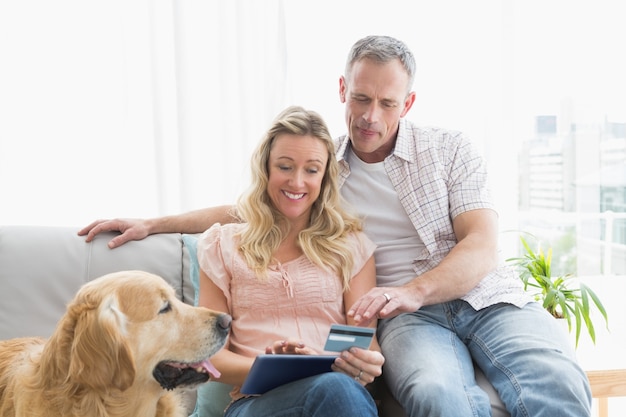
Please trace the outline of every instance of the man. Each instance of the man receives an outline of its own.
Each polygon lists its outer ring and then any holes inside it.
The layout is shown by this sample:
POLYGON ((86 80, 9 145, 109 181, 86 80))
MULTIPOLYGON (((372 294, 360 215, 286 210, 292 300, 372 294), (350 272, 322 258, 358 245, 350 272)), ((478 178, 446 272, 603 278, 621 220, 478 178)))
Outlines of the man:
MULTIPOLYGON (((348 135, 337 139, 337 157, 341 165, 340 180, 342 196, 365 220, 365 232, 378 246, 375 254, 378 286, 359 299, 348 312, 357 322, 365 323, 379 317, 378 337, 385 358, 384 375, 392 393, 410 416, 490 416, 490 405, 487 396, 475 383, 473 363, 480 367, 496 389, 512 416, 586 416, 590 414, 591 395, 586 376, 576 362, 572 346, 559 326, 537 303, 529 302, 516 276, 497 261, 498 220, 487 189, 487 178, 483 162, 468 140, 460 133, 437 129, 421 129, 404 119, 417 97, 411 90, 415 73, 415 62, 412 54, 402 42, 386 36, 370 36, 358 41, 350 51, 344 76, 340 78, 340 99, 344 103, 348 135)), ((111 247, 158 232, 201 232, 217 221, 222 223, 234 221, 226 206, 156 219, 96 221, 79 232, 89 240, 101 231, 118 230, 124 233, 110 241, 111 247)))

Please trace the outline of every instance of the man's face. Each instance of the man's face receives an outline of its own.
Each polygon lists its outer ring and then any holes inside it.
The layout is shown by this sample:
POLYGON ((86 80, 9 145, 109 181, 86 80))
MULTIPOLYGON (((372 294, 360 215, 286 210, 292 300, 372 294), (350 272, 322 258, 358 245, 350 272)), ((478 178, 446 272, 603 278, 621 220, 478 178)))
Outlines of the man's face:
POLYGON ((411 107, 415 99, 415 92, 407 93, 409 76, 399 60, 395 60, 387 63, 380 63, 366 58, 354 63, 347 80, 344 76, 340 78, 340 96, 341 102, 346 104, 345 117, 353 149, 357 156, 364 161, 369 163, 380 162, 392 152, 396 137, 400 118, 404 117, 411 107))

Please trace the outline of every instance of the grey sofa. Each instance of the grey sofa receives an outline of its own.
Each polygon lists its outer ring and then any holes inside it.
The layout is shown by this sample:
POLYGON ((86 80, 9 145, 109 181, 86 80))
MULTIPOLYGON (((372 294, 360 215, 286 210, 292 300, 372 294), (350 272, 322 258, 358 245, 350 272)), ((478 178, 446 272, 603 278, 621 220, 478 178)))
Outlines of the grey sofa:
MULTIPOLYGON (((0 226, 0 340, 24 336, 34 336, 49 337, 65 310, 65 306, 84 283, 107 273, 123 270, 143 270, 160 275, 172 285, 182 301, 193 304, 195 295, 189 272, 193 265, 182 235, 177 233, 152 235, 141 241, 133 241, 113 250, 107 248, 107 243, 113 236, 112 232, 98 235, 91 243, 86 243, 83 237, 77 236, 78 227, 4 226, 0 226)), ((494 390, 479 372, 477 379, 491 397, 495 417, 508 416, 494 390)), ((389 417, 400 417, 404 414, 395 401, 386 396, 380 413, 389 417)), ((189 393, 188 408, 191 414, 195 403, 195 393, 189 393)))

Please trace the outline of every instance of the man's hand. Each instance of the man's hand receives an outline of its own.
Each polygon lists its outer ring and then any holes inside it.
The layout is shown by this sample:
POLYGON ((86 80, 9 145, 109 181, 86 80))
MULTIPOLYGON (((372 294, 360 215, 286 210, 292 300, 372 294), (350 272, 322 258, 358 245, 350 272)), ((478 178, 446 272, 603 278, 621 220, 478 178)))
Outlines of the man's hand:
POLYGON ((382 374, 382 367, 385 360, 383 355, 378 351, 362 349, 357 347, 353 347, 348 350, 342 352, 340 356, 337 358, 332 366, 333 371, 341 372, 351 377, 364 386, 374 381, 374 379, 382 374))
POLYGON ((95 236, 102 232, 115 231, 119 231, 121 234, 115 237, 108 242, 108 247, 112 249, 122 245, 131 240, 142 240, 150 234, 147 220, 139 219, 113 219, 111 220, 97 220, 82 229, 78 231, 78 235, 82 236, 86 235, 86 242, 92 241, 95 236))
POLYGON ((375 287, 356 301, 347 313, 348 317, 352 317, 358 325, 364 326, 379 318, 389 318, 405 312, 413 312, 422 307, 419 295, 416 291, 412 291, 413 287, 408 286, 400 287, 375 287))

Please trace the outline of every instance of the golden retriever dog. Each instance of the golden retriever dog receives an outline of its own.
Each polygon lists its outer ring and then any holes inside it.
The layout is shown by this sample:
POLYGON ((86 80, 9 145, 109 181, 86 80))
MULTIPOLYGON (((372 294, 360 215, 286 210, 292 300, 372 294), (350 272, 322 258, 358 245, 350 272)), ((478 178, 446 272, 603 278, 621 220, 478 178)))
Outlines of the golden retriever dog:
POLYGON ((229 332, 231 319, 229 315, 185 304, 176 298, 173 288, 159 276, 139 271, 124 271, 103 276, 84 285, 78 292, 50 338, 18 338, 0 342, 0 417, 181 417, 186 416, 180 394, 186 388, 192 388, 220 374, 207 359, 223 347, 229 332))

